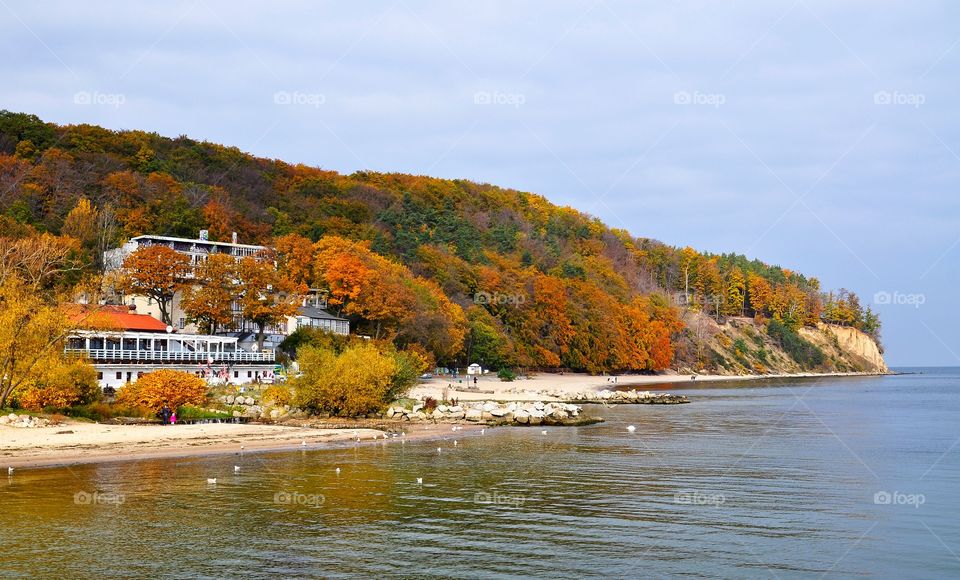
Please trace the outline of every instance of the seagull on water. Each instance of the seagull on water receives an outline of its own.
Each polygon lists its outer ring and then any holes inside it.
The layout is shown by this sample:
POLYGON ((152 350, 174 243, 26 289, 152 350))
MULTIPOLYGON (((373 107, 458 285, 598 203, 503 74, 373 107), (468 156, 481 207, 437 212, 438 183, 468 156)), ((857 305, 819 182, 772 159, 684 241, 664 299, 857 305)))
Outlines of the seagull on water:
POLYGON ((14 471, 14 468, 12 467, 8 467, 8 475, 13 475, 14 471))
POLYGON ((453 446, 457 446, 458 444, 457 440, 454 440, 453 444, 455 445, 453 446))
POLYGON ((634 432, 636 429, 636 427, 632 425, 631 425, 627 427, 628 432, 634 432))
POLYGON ((485 433, 485 429, 482 428, 481 431, 481 435, 484 435, 485 433))
POLYGON ((438 453, 441 453, 442 452, 442 448, 440 447, 438 447, 437 450, 438 453))
POLYGON ((341 470, 338 466, 335 470, 335 472, 338 476, 340 474, 341 470))
POLYGON ((304 440, 301 441, 301 446, 304 447, 307 445, 306 441, 304 440))
POLYGON ((422 478, 421 478, 417 478, 417 484, 421 484, 422 486, 423 480, 422 478))
POLYGON ((207 483, 210 484, 215 484, 217 483, 217 479, 215 478, 207 478, 207 483))
POLYGON ((547 430, 542 430, 541 433, 541 435, 547 435, 547 430))
POLYGON ((240 467, 235 465, 234 467, 234 471, 235 473, 239 472, 241 468, 240 467))

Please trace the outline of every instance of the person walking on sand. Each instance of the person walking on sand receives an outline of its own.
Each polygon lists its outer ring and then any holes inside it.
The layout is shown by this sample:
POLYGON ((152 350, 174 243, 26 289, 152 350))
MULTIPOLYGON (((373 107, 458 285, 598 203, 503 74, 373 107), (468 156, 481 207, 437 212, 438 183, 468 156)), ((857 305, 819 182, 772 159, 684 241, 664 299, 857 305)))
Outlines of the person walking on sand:
POLYGON ((170 423, 171 425, 175 425, 177 420, 176 410, 171 411, 170 423))
POLYGON ((160 412, 161 417, 163 425, 169 424, 171 418, 172 412, 168 405, 165 402, 160 412))

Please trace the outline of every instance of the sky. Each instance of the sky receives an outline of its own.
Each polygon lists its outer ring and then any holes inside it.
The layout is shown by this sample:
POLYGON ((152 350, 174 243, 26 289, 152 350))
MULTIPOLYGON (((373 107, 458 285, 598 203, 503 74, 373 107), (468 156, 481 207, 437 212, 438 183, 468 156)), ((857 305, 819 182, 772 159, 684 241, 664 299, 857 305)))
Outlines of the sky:
POLYGON ((960 319, 955 283, 960 265, 960 73, 960 4, 953 2, 678 0, 670 3, 604 0, 523 2, 494 1, 278 2, 254 4, 215 1, 78 3, 0 0, 0 108, 31 113, 60 124, 91 123, 114 129, 138 129, 232 145, 254 154, 348 173, 363 169, 468 179, 538 193, 638 235, 710 252, 738 252, 819 278, 823 287, 851 289, 881 314, 887 362, 892 365, 960 365, 960 319))

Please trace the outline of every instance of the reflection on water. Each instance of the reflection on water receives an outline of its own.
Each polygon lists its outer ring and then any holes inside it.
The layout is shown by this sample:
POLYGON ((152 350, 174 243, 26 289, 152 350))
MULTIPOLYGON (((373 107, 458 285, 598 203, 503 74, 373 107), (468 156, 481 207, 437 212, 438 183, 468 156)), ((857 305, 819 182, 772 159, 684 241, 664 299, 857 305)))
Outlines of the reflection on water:
POLYGON ((688 405, 592 407, 607 423, 579 428, 488 429, 485 436, 449 433, 446 440, 403 444, 396 440, 357 448, 107 464, 21 471, 0 481, 0 552, 3 556, 2 576, 238 576, 242 575, 504 577, 660 576, 783 577, 808 576, 947 577, 960 575, 959 449, 946 453, 959 438, 960 376, 954 373, 792 382, 682 386, 695 402, 688 405))

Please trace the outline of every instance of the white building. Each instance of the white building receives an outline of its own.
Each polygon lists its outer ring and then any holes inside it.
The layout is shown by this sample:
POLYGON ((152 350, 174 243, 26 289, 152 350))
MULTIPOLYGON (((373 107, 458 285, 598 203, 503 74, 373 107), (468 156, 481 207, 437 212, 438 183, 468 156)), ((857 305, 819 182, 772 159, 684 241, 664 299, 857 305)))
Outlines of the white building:
MULTIPOLYGON (((235 232, 231 243, 210 241, 205 230, 200 230, 200 237, 196 239, 151 235, 143 235, 132 238, 121 247, 104 253, 105 270, 109 271, 121 269, 127 256, 142 247, 164 245, 188 256, 192 266, 200 265, 210 254, 228 254, 237 260, 268 250, 266 246, 237 243, 235 232)), ((312 289, 303 300, 303 305, 295 316, 287 317, 285 322, 269 326, 265 330, 265 347, 275 348, 285 337, 301 327, 307 326, 324 329, 338 334, 349 335, 349 323, 347 319, 335 316, 325 311, 326 303, 324 292, 312 289)), ((258 330, 254 324, 243 318, 239 304, 233 304, 233 323, 223 331, 225 335, 238 338, 243 346, 248 349, 254 342, 252 337, 258 330)), ((172 325, 176 331, 195 333, 200 329, 190 322, 181 305, 182 293, 176 293, 169 306, 172 325)), ((137 313, 147 314, 157 319, 161 318, 159 305, 147 296, 131 295, 124 298, 126 303, 134 307, 137 313)))
POLYGON ((273 350, 250 352, 240 347, 237 337, 173 333, 173 329, 152 317, 127 311, 126 307, 102 306, 91 313, 89 309, 82 309, 72 313, 75 320, 82 318, 91 321, 95 315, 97 325, 109 330, 79 330, 68 337, 65 352, 69 355, 84 356, 96 369, 100 386, 118 388, 129 382, 134 382, 145 373, 164 368, 192 373, 211 381, 243 384, 256 382, 270 383, 274 380, 275 358, 273 350))

